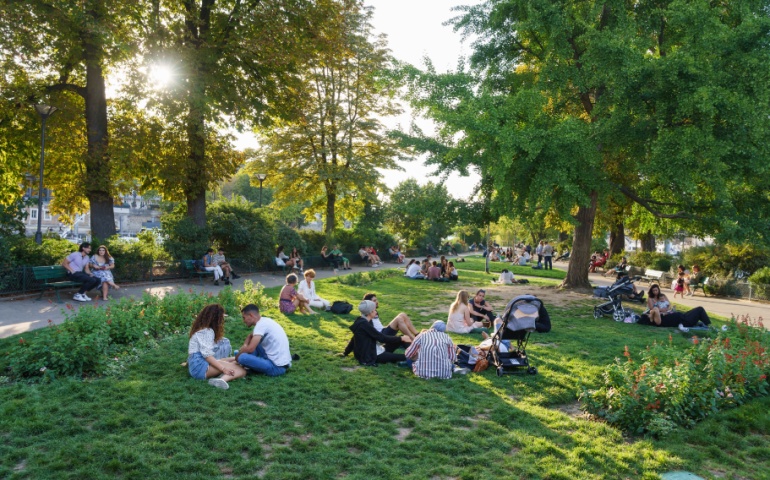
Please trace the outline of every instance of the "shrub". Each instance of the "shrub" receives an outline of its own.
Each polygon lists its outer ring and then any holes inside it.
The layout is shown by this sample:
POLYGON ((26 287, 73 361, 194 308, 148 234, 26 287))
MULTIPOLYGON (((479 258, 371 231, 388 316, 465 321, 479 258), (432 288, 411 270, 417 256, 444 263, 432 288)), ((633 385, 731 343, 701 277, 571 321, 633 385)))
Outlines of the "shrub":
POLYGON ((642 268, 648 268, 665 272, 669 272, 674 262, 674 260, 672 256, 656 252, 647 252, 638 250, 627 256, 628 258, 629 264, 642 268))
MULTIPOLYGON (((279 221, 275 223, 276 229, 273 252, 271 258, 274 256, 275 248, 280 245, 285 245, 285 254, 289 255, 293 247, 296 247, 301 255, 312 255, 318 253, 308 253, 307 245, 302 237, 299 233, 282 222, 279 221)), ((320 252, 320 246, 317 251, 320 252)))
POLYGON ((305 255, 318 255, 321 249, 325 245, 330 246, 325 233, 312 230, 299 230, 298 233, 305 245, 305 255))
POLYGON ((116 370, 108 366, 125 355, 133 356, 155 345, 158 340, 174 334, 186 335, 196 315, 208 303, 221 303, 231 318, 239 318, 241 307, 252 302, 263 309, 274 306, 274 301, 265 295, 262 285, 246 280, 242 292, 224 288, 217 296, 184 292, 159 298, 146 293, 141 299, 124 298, 119 301, 111 301, 106 308, 91 306, 75 309, 69 304, 65 322, 25 334, 4 356, 3 362, 8 362, 12 378, 34 377, 50 380, 58 376, 78 376, 99 375, 116 370))
POLYGON ((175 260, 192 259, 201 258, 206 251, 210 247, 209 234, 209 229, 206 227, 200 227, 193 222, 193 220, 186 215, 186 209, 184 204, 180 204, 172 211, 161 216, 161 222, 165 236, 164 246, 169 255, 175 260))
POLYGON ((750 282, 759 285, 770 285, 770 267, 766 266, 758 270, 748 278, 750 282))
POLYGON ((352 274, 336 277, 336 282, 342 284, 352 286, 363 286, 372 283, 376 281, 385 279, 399 275, 403 275, 403 270, 396 268, 391 269, 375 270, 364 272, 359 272, 352 274))
POLYGON ((608 248, 608 244, 604 238, 593 238, 591 242, 591 252, 601 252, 605 249, 608 248))
POLYGON ((584 390, 580 395, 583 409, 633 434, 648 433, 661 437, 678 427, 691 427, 700 420, 725 408, 740 405, 754 397, 768 394, 767 374, 770 370, 770 337, 766 333, 761 319, 753 320, 748 317, 733 320, 727 330, 719 333, 714 339, 693 339, 694 345, 684 350, 675 345, 670 335, 667 343, 655 343, 640 353, 636 360, 626 346, 624 361, 619 359, 605 370, 603 384, 598 390, 584 390))
POLYGON ((759 270, 764 267, 770 267, 770 250, 748 243, 739 245, 731 244, 696 247, 686 250, 683 255, 683 264, 690 266, 698 264, 706 276, 712 276, 717 275, 725 277, 732 276, 738 270, 751 273, 759 270))
POLYGON ((41 245, 36 244, 32 238, 22 237, 11 238, 9 243, 10 263, 17 266, 26 265, 36 266, 45 265, 57 265, 61 264, 64 258, 71 253, 78 250, 78 245, 74 244, 70 241, 58 238, 44 237, 41 245))
MULTIPOLYGON (((242 259, 250 265, 257 266, 263 266, 274 258, 274 244, 276 233, 275 225, 265 212, 239 197, 235 197, 231 200, 222 200, 211 203, 207 211, 207 216, 212 245, 223 248, 228 257, 242 259)), ((207 246, 195 257, 189 258, 199 258, 206 250, 207 246)))

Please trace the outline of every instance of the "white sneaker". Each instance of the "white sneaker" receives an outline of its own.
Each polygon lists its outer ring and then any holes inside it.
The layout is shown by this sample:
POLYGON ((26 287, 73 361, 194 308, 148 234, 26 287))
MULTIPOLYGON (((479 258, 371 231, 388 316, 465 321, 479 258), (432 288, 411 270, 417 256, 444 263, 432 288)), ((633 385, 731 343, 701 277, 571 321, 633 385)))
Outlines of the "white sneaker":
POLYGON ((73 300, 80 302, 87 302, 88 300, 84 298, 83 299, 84 295, 79 293, 75 293, 73 297, 73 300))
POLYGON ((683 324, 679 324, 678 328, 681 332, 685 333, 689 332, 689 328, 684 326, 683 324))
POLYGON ((207 382, 212 386, 225 390, 229 389, 229 383, 224 380, 220 378, 212 378, 207 382))
POLYGON ((88 302, 92 301, 92 298, 90 297, 86 294, 81 294, 82 300, 88 302))

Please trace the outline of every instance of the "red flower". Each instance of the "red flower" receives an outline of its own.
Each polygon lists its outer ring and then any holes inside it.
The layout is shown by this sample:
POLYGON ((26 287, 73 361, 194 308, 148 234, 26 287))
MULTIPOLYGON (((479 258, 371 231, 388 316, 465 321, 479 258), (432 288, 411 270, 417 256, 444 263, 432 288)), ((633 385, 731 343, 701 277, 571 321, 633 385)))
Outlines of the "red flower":
POLYGON ((697 336, 693 336, 692 339, 694 345, 700 344, 699 343, 699 338, 697 336))
POLYGON ((19 343, 23 345, 25 342, 25 341, 22 336, 19 340, 19 343))

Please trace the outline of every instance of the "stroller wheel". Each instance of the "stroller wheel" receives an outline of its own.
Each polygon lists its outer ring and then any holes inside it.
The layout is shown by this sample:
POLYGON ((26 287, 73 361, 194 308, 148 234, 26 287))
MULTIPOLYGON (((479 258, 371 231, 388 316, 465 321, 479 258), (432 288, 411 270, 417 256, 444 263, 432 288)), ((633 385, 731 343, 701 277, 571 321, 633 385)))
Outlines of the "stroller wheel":
POLYGON ((535 375, 539 372, 538 371, 536 367, 530 367, 527 369, 527 373, 531 375, 535 375))
POLYGON ((497 375, 498 377, 502 377, 503 375, 503 369, 502 367, 498 367, 497 370, 497 375))

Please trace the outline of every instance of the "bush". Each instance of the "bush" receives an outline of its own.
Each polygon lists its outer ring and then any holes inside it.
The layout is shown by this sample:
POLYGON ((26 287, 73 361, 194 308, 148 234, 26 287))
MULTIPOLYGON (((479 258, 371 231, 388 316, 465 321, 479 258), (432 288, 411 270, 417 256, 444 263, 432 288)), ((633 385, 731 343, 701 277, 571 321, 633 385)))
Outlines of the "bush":
POLYGON ((647 252, 638 250, 627 256, 628 258, 629 264, 641 268, 648 268, 665 272, 669 272, 674 262, 674 260, 672 256, 656 252, 647 252))
MULTIPOLYGON (((283 245, 285 248, 285 254, 289 255, 293 247, 296 247, 301 255, 314 255, 319 253, 308 253, 307 245, 302 237, 299 233, 282 222, 278 221, 276 224, 276 232, 272 257, 274 257, 275 250, 279 245, 283 245)), ((320 246, 317 251, 320 252, 320 246)))
POLYGON ((164 247, 170 256, 175 260, 192 259, 201 258, 210 246, 209 233, 208 227, 199 227, 186 214, 186 208, 184 204, 180 204, 171 212, 162 215, 160 219, 165 236, 164 247))
POLYGON ((759 285, 770 285, 770 267, 763 267, 750 276, 749 279, 750 282, 759 285))
POLYGON ((601 252, 609 247, 607 244, 606 240, 603 238, 593 238, 591 242, 591 252, 601 252))
POLYGON ((723 409, 743 404, 754 397, 768 395, 767 373, 770 369, 770 337, 766 333, 761 321, 744 317, 733 321, 726 332, 721 332, 713 339, 700 340, 693 336, 694 345, 684 351, 673 343, 670 335, 668 343, 654 344, 640 353, 636 361, 626 347, 624 360, 618 359, 604 371, 604 384, 597 390, 584 390, 580 396, 583 409, 631 433, 649 433, 661 437, 678 427, 690 428, 699 421, 723 409))
POLYGON ((331 247, 327 241, 326 235, 322 232, 311 230, 299 230, 298 233, 305 245, 305 255, 319 255, 321 248, 325 245, 331 247))
MULTIPOLYGON (((274 259, 274 244, 276 236, 276 228, 274 222, 268 218, 265 212, 239 197, 235 197, 231 200, 222 200, 211 203, 208 208, 207 213, 208 224, 211 235, 211 244, 220 248, 224 248, 226 255, 231 258, 239 258, 256 267, 263 266, 274 259)), ((200 258, 205 252, 208 246, 196 256, 188 258, 200 258)))
POLYGON ((57 265, 61 264, 65 257, 71 253, 78 250, 78 245, 74 244, 70 241, 58 238, 44 237, 41 245, 36 244, 32 238, 24 237, 16 237, 10 239, 8 252, 11 254, 7 257, 11 264, 15 266, 28 265, 32 266, 51 265, 57 265))
POLYGON ((696 264, 700 266, 702 272, 707 276, 719 275, 725 277, 733 276, 737 270, 750 273, 755 272, 764 267, 770 267, 770 250, 750 244, 735 245, 731 244, 696 247, 686 250, 683 255, 683 264, 689 266, 696 264))
POLYGON ((57 376, 77 376, 100 375, 116 369, 108 368, 112 362, 120 361, 120 357, 143 351, 157 344, 157 340, 175 334, 186 335, 196 315, 208 303, 220 303, 232 318, 240 318, 240 307, 252 302, 263 309, 274 306, 274 301, 264 295, 262 285, 247 280, 242 291, 225 288, 216 296, 190 292, 158 297, 146 294, 139 300, 128 298, 110 302, 106 308, 86 307, 75 309, 68 304, 67 318, 64 323, 33 331, 20 338, 5 356, 3 362, 8 361, 12 378, 35 377, 51 380, 57 376))

